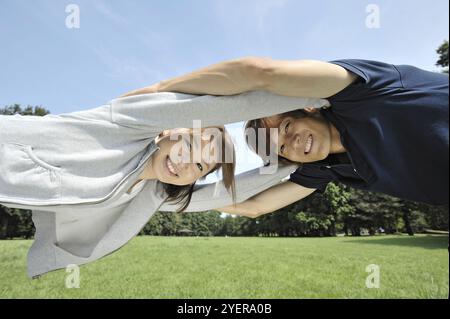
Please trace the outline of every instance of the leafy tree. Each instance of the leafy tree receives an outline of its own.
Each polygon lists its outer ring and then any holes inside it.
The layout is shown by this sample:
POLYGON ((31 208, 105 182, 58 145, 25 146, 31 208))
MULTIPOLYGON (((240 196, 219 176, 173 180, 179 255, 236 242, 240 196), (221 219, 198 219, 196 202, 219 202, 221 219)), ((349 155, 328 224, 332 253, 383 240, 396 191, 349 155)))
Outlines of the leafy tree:
POLYGON ((330 219, 331 223, 330 228, 330 235, 336 236, 336 224, 338 220, 343 222, 345 221, 341 217, 347 216, 353 212, 353 209, 349 202, 351 196, 351 192, 346 189, 345 185, 341 185, 336 183, 330 182, 324 194, 328 202, 329 210, 331 214, 330 219))
POLYGON ((206 212, 184 213, 180 213, 180 226, 184 229, 191 231, 191 235, 198 236, 211 236, 219 233, 222 226, 222 220, 219 212, 213 211, 206 212))
POLYGON ((235 220, 236 218, 231 215, 227 215, 223 220, 221 229, 219 230, 218 235, 222 235, 222 236, 226 235, 231 236, 229 235, 234 235, 235 231, 235 220))
POLYGON ((435 51, 439 54, 439 58, 437 62, 436 63, 437 66, 440 66, 444 68, 443 72, 446 73, 448 73, 449 72, 448 68, 449 64, 449 55, 448 57, 449 49, 449 44, 448 40, 443 41, 445 42, 435 51))
POLYGON ((177 235, 177 230, 179 230, 180 220, 181 219, 180 214, 173 212, 156 212, 149 221, 140 232, 141 235, 151 235, 172 236, 177 235))

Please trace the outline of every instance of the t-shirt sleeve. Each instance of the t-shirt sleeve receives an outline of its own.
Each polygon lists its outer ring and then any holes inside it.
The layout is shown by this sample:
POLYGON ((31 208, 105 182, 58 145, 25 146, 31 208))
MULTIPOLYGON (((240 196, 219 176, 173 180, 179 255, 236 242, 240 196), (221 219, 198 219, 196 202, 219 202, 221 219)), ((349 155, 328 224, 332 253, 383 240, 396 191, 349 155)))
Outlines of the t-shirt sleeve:
POLYGON ((357 59, 346 59, 342 60, 337 60, 329 61, 329 63, 338 65, 358 76, 357 80, 338 93, 332 96, 327 98, 333 106, 333 102, 347 100, 354 101, 358 100, 362 101, 368 98, 372 98, 386 90, 397 88, 403 88, 403 85, 400 73, 396 67, 392 64, 376 61, 357 59))
POLYGON ((328 184, 332 179, 329 172, 321 169, 321 164, 313 163, 308 163, 303 165, 290 175, 290 181, 295 183, 301 186, 309 188, 315 188, 317 192, 323 194, 328 184))

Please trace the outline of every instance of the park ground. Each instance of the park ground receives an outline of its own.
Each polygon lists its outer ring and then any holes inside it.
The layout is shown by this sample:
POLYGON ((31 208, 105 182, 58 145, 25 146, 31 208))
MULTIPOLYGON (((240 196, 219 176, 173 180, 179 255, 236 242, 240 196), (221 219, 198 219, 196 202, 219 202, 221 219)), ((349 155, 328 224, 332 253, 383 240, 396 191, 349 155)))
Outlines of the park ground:
POLYGON ((66 279, 73 274, 61 270, 49 273, 36 280, 29 280, 26 274, 26 254, 33 241, 23 240, 0 241, 0 298, 237 298, 448 298, 449 269, 448 236, 430 235, 417 235, 412 237, 402 236, 299 238, 235 237, 155 237, 139 236, 116 252, 95 262, 80 267, 79 288, 66 288, 66 279), (377 268, 379 272, 379 285, 376 289, 377 268))

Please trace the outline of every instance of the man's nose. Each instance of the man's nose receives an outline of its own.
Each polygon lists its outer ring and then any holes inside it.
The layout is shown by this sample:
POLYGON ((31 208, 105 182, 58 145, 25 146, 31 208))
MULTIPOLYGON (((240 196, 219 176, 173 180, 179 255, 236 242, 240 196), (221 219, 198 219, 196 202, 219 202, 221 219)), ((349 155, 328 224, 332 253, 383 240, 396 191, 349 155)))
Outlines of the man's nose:
POLYGON ((290 144, 291 144, 294 149, 297 150, 301 147, 300 135, 298 134, 293 134, 291 140, 290 144))

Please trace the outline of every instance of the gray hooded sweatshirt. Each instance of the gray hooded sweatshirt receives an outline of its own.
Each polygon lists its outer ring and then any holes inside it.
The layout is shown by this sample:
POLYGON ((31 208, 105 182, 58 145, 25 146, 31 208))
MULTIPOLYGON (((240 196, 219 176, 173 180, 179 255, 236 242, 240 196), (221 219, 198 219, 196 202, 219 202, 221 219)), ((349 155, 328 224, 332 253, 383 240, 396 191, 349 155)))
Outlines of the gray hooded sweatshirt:
MULTIPOLYGON (((82 111, 56 115, 51 114, 43 116, 0 115, 0 204, 8 207, 32 210, 33 219, 36 229, 35 240, 28 254, 28 276, 33 277, 74 264, 81 265, 101 258, 117 250, 139 233, 142 228, 157 210, 174 211, 177 207, 164 202, 167 197, 157 180, 142 180, 127 194, 128 189, 136 182, 152 154, 158 150, 155 139, 159 133, 166 129, 194 126, 192 120, 201 120, 202 127, 220 125, 267 116, 306 107, 329 107, 328 100, 280 96, 264 91, 251 91, 231 96, 195 95, 170 92, 153 93, 114 99, 102 106, 82 111)), ((274 174, 260 174, 258 169, 238 175, 236 180, 237 200, 241 202, 274 185, 295 170, 297 166, 286 166, 277 170, 274 174)), ((230 205, 232 200, 221 182, 207 185, 197 185, 188 211, 203 211, 230 205)))

